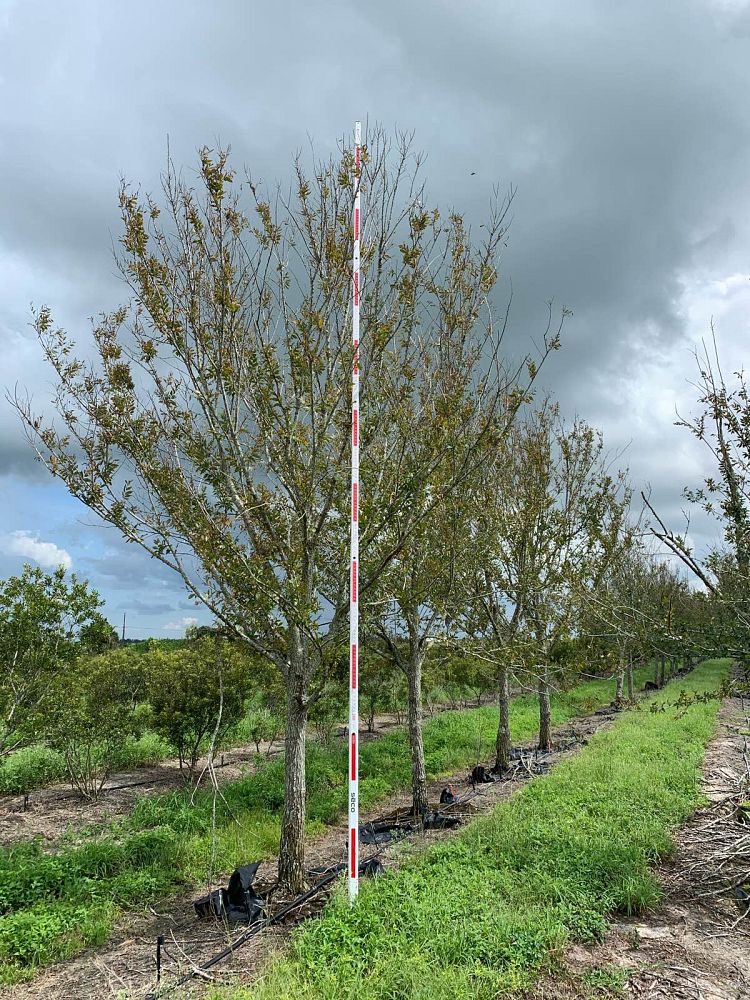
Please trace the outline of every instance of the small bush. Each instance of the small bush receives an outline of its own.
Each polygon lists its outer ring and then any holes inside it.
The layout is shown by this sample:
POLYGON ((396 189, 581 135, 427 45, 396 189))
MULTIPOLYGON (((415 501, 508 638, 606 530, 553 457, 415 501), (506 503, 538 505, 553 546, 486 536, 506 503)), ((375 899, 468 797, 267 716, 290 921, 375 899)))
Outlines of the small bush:
POLYGON ((243 736, 253 742, 256 748, 256 752, 260 754, 260 744, 266 741, 269 745, 269 752, 273 744, 281 735, 284 731, 284 719, 267 708, 262 706, 257 708, 252 708, 238 725, 237 730, 237 736, 243 736))
POLYGON ((60 753, 43 745, 35 745, 16 751, 3 761, 0 767, 0 794, 28 796, 32 791, 63 780, 65 775, 65 760, 60 753))
POLYGON ((218 644, 209 638, 200 638, 187 647, 170 652, 154 649, 143 656, 148 665, 148 693, 152 711, 152 727, 177 750, 181 766, 186 764, 192 778, 205 741, 216 731, 219 742, 242 716, 249 685, 248 664, 238 649, 226 642, 218 644))
POLYGON ((53 960, 68 957, 84 947, 103 944, 111 930, 115 911, 115 904, 98 902, 94 905, 72 905, 54 900, 32 908, 0 917, 0 958, 9 968, 37 967, 53 960))
POLYGON ((138 737, 130 736, 113 752, 112 765, 115 770, 128 770, 136 768, 153 766, 172 755, 174 751, 170 744, 159 734, 152 732, 148 732, 138 737))

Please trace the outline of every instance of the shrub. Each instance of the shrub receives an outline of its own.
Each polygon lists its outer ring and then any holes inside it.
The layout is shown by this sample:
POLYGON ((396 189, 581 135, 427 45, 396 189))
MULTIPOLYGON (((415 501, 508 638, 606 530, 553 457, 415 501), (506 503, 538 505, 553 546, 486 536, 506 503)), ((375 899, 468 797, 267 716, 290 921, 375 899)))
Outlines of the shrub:
POLYGON ((60 753, 45 746, 37 744, 14 752, 0 764, 0 794, 24 796, 24 803, 26 807, 29 794, 35 790, 63 779, 65 775, 65 760, 60 753))
POLYGON ((243 721, 242 730, 255 745, 257 753, 260 753, 260 743, 269 742, 268 753, 269 755, 273 744, 284 731, 284 719, 266 707, 252 708, 243 721))
POLYGON ((207 637, 198 639, 186 647, 168 652, 155 648, 144 658, 147 662, 149 699, 152 709, 152 724, 155 730, 175 748, 179 756, 180 766, 186 765, 193 777, 204 741, 216 731, 219 742, 242 716, 250 682, 249 664, 236 646, 207 637))
POLYGON ((111 655, 81 657, 54 678, 45 698, 44 709, 37 714, 37 729, 51 746, 63 756, 70 784, 85 798, 96 799, 108 775, 116 768, 123 745, 129 736, 134 736, 139 725, 134 697, 133 677, 129 671, 112 670, 111 655))
POLYGON ((113 768, 117 770, 129 770, 134 768, 154 766, 172 754, 174 749, 162 736, 153 732, 147 732, 138 737, 132 736, 127 737, 120 747, 113 752, 112 759, 113 768))

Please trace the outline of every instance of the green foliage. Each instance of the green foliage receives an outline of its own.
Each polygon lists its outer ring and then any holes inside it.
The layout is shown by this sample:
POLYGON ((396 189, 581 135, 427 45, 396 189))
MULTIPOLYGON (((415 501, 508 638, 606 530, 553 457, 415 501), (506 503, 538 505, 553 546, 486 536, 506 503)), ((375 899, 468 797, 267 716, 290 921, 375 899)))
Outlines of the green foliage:
POLYGON ((374 731, 376 715, 390 712, 395 712, 403 708, 406 702, 406 684, 404 674, 396 665, 392 657, 383 656, 365 644, 362 649, 359 662, 359 683, 360 711, 369 731, 374 731))
POLYGON ((604 966, 594 968, 583 974, 581 978, 584 983, 593 990, 596 997, 603 993, 607 996, 622 996, 629 976, 629 970, 618 966, 604 966))
POLYGON ((12 982, 25 977, 30 969, 79 953, 84 947, 102 945, 110 933, 116 908, 113 902, 101 900, 94 905, 81 904, 77 905, 52 900, 25 910, 0 917, 0 960, 3 964, 1 981, 12 982))
POLYGON ((63 756, 58 752, 42 745, 33 745, 14 752, 0 763, 0 794, 11 795, 26 795, 39 788, 61 781, 65 775, 65 761, 63 756))
POLYGON ((496 669, 485 659, 466 653, 441 656, 434 668, 433 675, 442 689, 447 693, 452 703, 466 702, 470 700, 479 703, 482 697, 496 688, 496 669))
MULTIPOLYGON (((213 795, 207 790, 185 790, 140 799, 129 816, 105 828, 87 832, 91 839, 48 855, 37 841, 0 851, 0 915, 0 937, 4 920, 23 912, 30 928, 44 916, 37 904, 52 895, 62 904, 74 906, 115 899, 127 907, 153 901, 183 882, 205 884, 209 873, 229 870, 239 862, 275 855, 278 845, 284 780, 283 760, 258 758, 259 771, 224 785, 216 806, 216 843, 212 843, 213 795)), ((424 738, 428 776, 432 778, 475 763, 494 744, 497 710, 487 705, 480 709, 442 713, 424 724, 424 738)), ((308 803, 308 834, 341 817, 346 803, 346 748, 344 743, 325 746, 310 742, 307 751, 308 803)), ((361 807, 369 808, 388 794, 411 783, 406 733, 395 731, 361 747, 361 807)), ((580 713, 583 702, 604 705, 611 697, 609 681, 594 681, 553 697, 553 722, 560 723, 580 713)), ((514 699, 510 718, 514 740, 527 740, 537 733, 538 715, 533 697, 514 699)), ((70 939, 58 938, 54 927, 49 927, 48 962, 71 952, 70 939)))
POLYGON ((95 613, 90 620, 83 625, 79 632, 79 641, 82 652, 97 654, 116 648, 118 644, 118 634, 116 630, 102 615, 95 613))
POLYGON ((153 732, 146 732, 139 736, 127 736, 120 746, 114 748, 112 755, 112 770, 125 771, 141 767, 154 766, 174 753, 173 747, 158 734, 153 732))
POLYGON ((203 741, 216 730, 219 741, 242 716, 250 682, 250 664, 232 644, 207 637, 196 640, 188 647, 173 651, 151 650, 146 657, 148 674, 148 698, 152 710, 151 721, 152 728, 177 749, 181 764, 186 763, 191 775, 195 769, 203 741))
MULTIPOLYGON (((514 797, 452 839, 427 850, 382 879, 364 884, 354 909, 340 892, 322 919, 305 925, 296 937, 291 957, 277 961, 251 995, 258 1000, 330 1000, 357 996, 365 1000, 395 997, 493 999, 527 990, 541 970, 552 968, 558 953, 570 940, 595 940, 603 935, 606 914, 640 912, 658 899, 658 887, 649 866, 672 851, 671 831, 700 802, 695 775, 715 726, 716 700, 691 706, 679 716, 633 711, 619 718, 612 729, 598 734, 578 756, 561 764, 547 777, 521 789, 514 797)), ((694 693, 716 690, 727 662, 710 661, 689 678, 672 685, 694 693)), ((214 991, 213 1000, 246 1000, 247 990, 214 991)), ((614 988, 613 976, 603 975, 592 986, 614 988)))
POLYGON ((25 565, 21 575, 0 582, 0 753, 32 738, 30 717, 37 709, 51 682, 83 651, 100 641, 107 624, 97 610, 101 603, 97 593, 73 574, 68 580, 63 567, 48 575, 39 568, 25 565))
POLYGON ((86 798, 96 799, 107 777, 117 766, 123 746, 128 738, 135 735, 140 723, 134 697, 134 677, 132 671, 113 669, 112 656, 106 654, 96 657, 81 657, 55 676, 48 686, 41 709, 37 711, 35 730, 54 749, 64 756, 68 777, 72 785, 86 798))
POLYGON ((309 719, 313 729, 320 743, 330 746, 334 741, 336 732, 339 727, 346 723, 348 706, 347 701, 348 689, 340 684, 331 684, 323 697, 318 700, 310 711, 309 719))
POLYGON ((284 731, 284 720, 282 716, 276 714, 266 707, 251 707, 246 715, 235 728, 233 734, 239 738, 247 738, 255 744, 256 752, 260 753, 260 744, 266 741, 269 745, 269 752, 272 745, 284 731))

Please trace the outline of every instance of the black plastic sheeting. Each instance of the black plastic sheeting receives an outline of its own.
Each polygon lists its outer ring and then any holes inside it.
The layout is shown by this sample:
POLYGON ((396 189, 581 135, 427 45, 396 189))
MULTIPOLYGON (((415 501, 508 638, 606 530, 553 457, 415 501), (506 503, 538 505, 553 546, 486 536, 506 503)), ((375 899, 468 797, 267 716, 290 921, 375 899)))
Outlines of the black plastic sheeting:
POLYGON ((407 822, 386 821, 377 823, 372 822, 360 826, 359 833, 360 844, 377 846, 390 843, 395 840, 400 839, 415 831, 415 825, 407 822))
POLYGON ((476 765, 471 772, 471 781, 472 785, 491 783, 501 780, 500 776, 494 773, 482 765, 476 765))
POLYGON ((734 887, 734 893, 737 904, 743 912, 750 912, 750 883, 744 883, 734 887))
POLYGON ((454 805, 457 801, 457 797, 451 785, 447 785, 441 792, 440 799, 440 805, 454 805))
MULTIPOLYGON (((474 789, 478 785, 504 781, 510 778, 527 777, 546 774, 549 770, 551 765, 547 762, 552 755, 552 751, 537 750, 527 750, 512 748, 509 754, 511 763, 528 765, 525 771, 522 769, 516 770, 510 767, 507 771, 499 772, 492 768, 479 764, 472 769, 469 779, 474 789)), ((560 749, 567 749, 567 746, 560 749)))
POLYGON ((452 816, 447 816, 439 811, 434 811, 433 813, 425 815, 422 820, 422 826, 425 830, 448 829, 458 826, 461 822, 460 817, 452 816))
POLYGON ((394 842, 420 830, 433 830, 454 828, 462 822, 460 817, 446 815, 439 809, 425 814, 419 822, 389 821, 374 823, 368 823, 360 826, 359 834, 361 843, 366 845, 381 846, 394 842))
POLYGON ((230 878, 228 888, 222 887, 195 901, 194 906, 197 916, 201 919, 220 919, 233 923, 241 923, 251 924, 265 917, 266 900, 255 893, 252 885, 261 861, 237 867, 230 878))

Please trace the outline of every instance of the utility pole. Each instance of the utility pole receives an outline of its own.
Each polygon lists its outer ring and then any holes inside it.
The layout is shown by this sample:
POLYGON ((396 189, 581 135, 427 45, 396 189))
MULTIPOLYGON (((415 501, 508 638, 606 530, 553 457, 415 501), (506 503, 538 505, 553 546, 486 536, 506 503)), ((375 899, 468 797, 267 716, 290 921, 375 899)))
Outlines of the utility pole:
POLYGON ((121 640, 124 644, 125 638, 126 615, 126 612, 123 612, 122 633, 121 638, 121 640))

